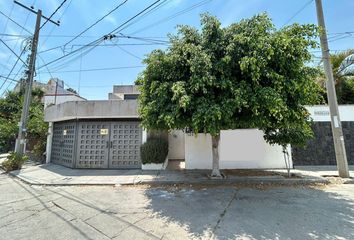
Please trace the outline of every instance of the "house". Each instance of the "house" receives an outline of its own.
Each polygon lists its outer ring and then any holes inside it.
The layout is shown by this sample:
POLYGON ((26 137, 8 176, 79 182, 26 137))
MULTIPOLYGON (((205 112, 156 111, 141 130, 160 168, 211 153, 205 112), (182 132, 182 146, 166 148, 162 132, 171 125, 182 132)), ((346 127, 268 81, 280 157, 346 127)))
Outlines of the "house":
MULTIPOLYGON (((103 168, 128 169, 141 168, 140 151, 140 145, 147 140, 147 132, 140 125, 137 99, 139 92, 136 86, 122 85, 113 87, 113 92, 108 95, 109 100, 91 101, 75 101, 62 103, 54 106, 49 106, 45 111, 45 121, 50 123, 47 147, 47 161, 73 168, 103 168)), ((290 157, 288 164, 284 160, 284 155, 282 147, 278 145, 270 145, 264 141, 262 131, 254 129, 221 130, 220 147, 220 169, 250 168, 284 168, 293 166, 292 157, 297 165, 309 162, 316 162, 321 151, 325 153, 333 150, 333 141, 331 146, 330 138, 326 138, 326 144, 321 144, 322 134, 322 126, 324 120, 328 132, 329 117, 320 115, 328 112, 328 106, 313 106, 308 108, 315 121, 315 141, 309 142, 309 146, 304 149, 287 147, 290 157), (325 149, 318 148, 319 145, 325 149)), ((212 169, 212 162, 211 137, 208 133, 195 135, 182 130, 173 130, 168 134, 169 148, 168 159, 174 159, 185 160, 185 169, 212 169)), ((353 121, 348 125, 353 126, 354 114, 354 106, 341 106, 340 111, 343 116, 342 121, 353 121)), ((353 159, 353 151, 349 150, 350 159, 353 159)), ((348 144, 353 144, 353 139, 348 134, 348 139, 352 139, 348 144)), ((328 163, 323 161, 319 163, 328 163)))
MULTIPOLYGON (((42 101, 44 105, 44 108, 48 107, 49 105, 58 104, 65 102, 72 101, 86 101, 86 99, 82 97, 77 93, 73 90, 69 89, 65 89, 65 86, 64 81, 57 78, 52 78, 47 82, 49 83, 44 83, 36 81, 33 82, 33 89, 37 88, 41 89, 44 93, 42 101)), ((15 86, 14 91, 20 91, 21 83, 19 83, 15 86)))
POLYGON ((51 78, 48 82, 48 83, 44 85, 43 89, 44 93, 43 100, 44 106, 45 108, 49 106, 50 105, 54 105, 70 101, 86 101, 86 99, 82 97, 77 93, 73 90, 69 89, 65 89, 64 83, 65 82, 57 78, 51 78))
MULTIPOLYGON (((140 145, 147 140, 147 132, 140 125, 137 99, 139 92, 136 86, 114 86, 108 100, 92 101, 74 101, 61 103, 45 109, 45 121, 50 122, 47 150, 47 161, 74 168, 115 168, 119 169, 130 168, 141 168, 140 153, 140 145)), ((282 147, 278 146, 272 146, 263 141, 262 132, 256 129, 248 129, 244 130, 229 130, 221 132, 220 149, 220 168, 282 168, 286 167, 283 157, 282 147)), ((207 134, 199 134, 195 136, 180 130, 174 130, 169 133, 169 159, 184 159, 186 169, 210 169, 212 164, 211 137, 207 134)))

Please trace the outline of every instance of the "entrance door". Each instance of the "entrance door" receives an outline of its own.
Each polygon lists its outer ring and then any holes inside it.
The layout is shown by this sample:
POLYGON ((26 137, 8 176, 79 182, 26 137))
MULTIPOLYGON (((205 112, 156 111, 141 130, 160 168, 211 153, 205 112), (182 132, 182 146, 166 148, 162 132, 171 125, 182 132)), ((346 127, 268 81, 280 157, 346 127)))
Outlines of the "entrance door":
POLYGON ((142 130, 139 126, 139 122, 125 121, 127 122, 113 122, 111 125, 110 138, 111 144, 110 142, 109 168, 127 169, 128 168, 141 168, 140 151, 140 146, 142 142, 142 130))
POLYGON ((110 144, 109 138, 110 126, 110 122, 80 122, 78 129, 78 145, 76 163, 76 168, 108 168, 108 156, 110 144))

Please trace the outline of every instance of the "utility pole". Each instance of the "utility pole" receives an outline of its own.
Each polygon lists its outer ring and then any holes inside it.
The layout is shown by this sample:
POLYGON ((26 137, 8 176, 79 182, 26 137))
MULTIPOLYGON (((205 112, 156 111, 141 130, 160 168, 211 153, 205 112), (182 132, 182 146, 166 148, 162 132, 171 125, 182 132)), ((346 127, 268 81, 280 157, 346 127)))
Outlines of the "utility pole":
POLYGON ((350 177, 348 167, 344 138, 339 114, 337 98, 335 90, 335 86, 330 57, 326 30, 323 11, 322 2, 321 0, 316 0, 316 8, 317 12, 318 24, 320 28, 320 39, 321 43, 322 55, 326 77, 327 79, 326 85, 328 102, 330 110, 331 124, 337 165, 338 171, 340 177, 346 178, 350 177))
POLYGON ((30 61, 29 62, 28 77, 25 84, 26 90, 25 88, 24 102, 22 111, 21 115, 21 119, 18 125, 19 129, 18 138, 16 139, 15 152, 21 155, 25 153, 26 134, 27 130, 27 124, 31 99, 33 80, 35 72, 35 65, 37 50, 39 35, 41 18, 43 17, 48 21, 50 21, 57 25, 58 24, 43 16, 42 15, 42 11, 38 10, 37 12, 33 10, 33 7, 29 8, 18 2, 14 1, 15 3, 36 14, 37 15, 35 28, 34 35, 32 40, 31 49, 30 61))

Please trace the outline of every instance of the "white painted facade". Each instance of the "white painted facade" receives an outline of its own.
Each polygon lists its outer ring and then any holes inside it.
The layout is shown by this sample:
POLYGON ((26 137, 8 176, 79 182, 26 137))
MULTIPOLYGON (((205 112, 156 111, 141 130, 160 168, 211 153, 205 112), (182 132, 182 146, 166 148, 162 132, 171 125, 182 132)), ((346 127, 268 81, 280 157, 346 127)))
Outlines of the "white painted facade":
MULTIPOLYGON (((286 168, 282 147, 278 145, 271 145, 265 142, 262 131, 255 129, 240 129, 234 130, 221 131, 219 152, 220 156, 220 169, 242 169, 247 168, 251 169, 258 168, 264 169, 271 168, 286 168)), ((207 134, 198 134, 197 136, 190 134, 185 134, 185 163, 186 169, 212 169, 212 164, 211 136, 207 134)), ((329 107, 324 105, 320 105, 316 106, 308 106, 307 108, 311 115, 311 118, 316 122, 326 122, 330 121, 329 107)), ((339 108, 340 117, 341 121, 354 121, 354 105, 341 105, 339 108)), ((292 168, 291 150, 291 146, 288 147, 290 166, 292 168)))
MULTIPOLYGON (((255 129, 240 129, 236 130, 229 130, 221 131, 220 138, 219 155, 220 153, 220 169, 233 169, 278 168, 286 168, 282 147, 278 145, 270 145, 264 141, 262 131, 255 129)), ((185 139, 185 161, 186 169, 212 169, 212 164, 211 136, 208 134, 197 134, 199 135, 186 134, 185 139)), ((290 168, 292 165, 290 147, 288 148, 290 159, 290 168)))

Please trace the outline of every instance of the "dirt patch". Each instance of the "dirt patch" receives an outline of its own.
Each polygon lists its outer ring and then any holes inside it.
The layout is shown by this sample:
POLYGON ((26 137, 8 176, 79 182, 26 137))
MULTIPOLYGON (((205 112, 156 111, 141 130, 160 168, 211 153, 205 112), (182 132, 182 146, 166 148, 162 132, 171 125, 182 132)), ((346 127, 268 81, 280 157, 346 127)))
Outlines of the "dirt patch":
MULTIPOLYGON (((254 170, 244 169, 246 170, 240 169, 235 169, 229 170, 231 169, 225 169, 227 170, 222 170, 223 174, 227 175, 225 176, 230 176, 249 177, 253 177, 272 176, 277 176, 288 177, 288 174, 284 172, 280 172, 268 170, 254 170)), ((289 173, 291 174, 291 178, 300 178, 302 177, 293 173, 289 173)))
POLYGON ((291 184, 273 183, 239 183, 225 184, 219 183, 221 184, 149 184, 127 185, 123 185, 118 187, 130 188, 149 189, 147 188, 159 189, 163 189, 172 192, 179 191, 183 189, 201 190, 215 188, 230 188, 241 189, 248 188, 260 190, 269 190, 267 189, 286 187, 292 188, 296 187, 297 188, 324 188, 328 184, 320 183, 295 183, 291 184))

